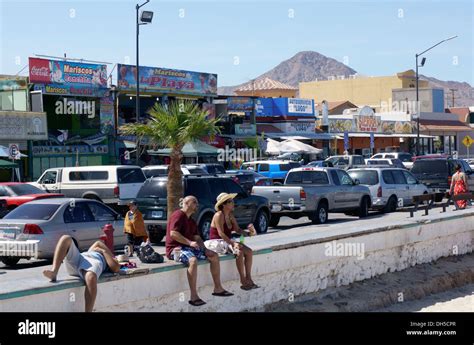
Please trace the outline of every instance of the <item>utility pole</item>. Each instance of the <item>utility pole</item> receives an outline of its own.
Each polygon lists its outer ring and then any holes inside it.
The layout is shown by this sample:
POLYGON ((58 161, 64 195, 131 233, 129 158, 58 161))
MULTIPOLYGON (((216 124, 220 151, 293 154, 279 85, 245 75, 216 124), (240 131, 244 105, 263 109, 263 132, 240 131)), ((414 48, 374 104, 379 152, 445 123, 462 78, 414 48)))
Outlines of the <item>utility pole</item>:
POLYGON ((452 99, 452 103, 451 107, 454 107, 455 105, 455 92, 459 90, 458 89, 454 89, 450 88, 449 90, 451 91, 452 99))

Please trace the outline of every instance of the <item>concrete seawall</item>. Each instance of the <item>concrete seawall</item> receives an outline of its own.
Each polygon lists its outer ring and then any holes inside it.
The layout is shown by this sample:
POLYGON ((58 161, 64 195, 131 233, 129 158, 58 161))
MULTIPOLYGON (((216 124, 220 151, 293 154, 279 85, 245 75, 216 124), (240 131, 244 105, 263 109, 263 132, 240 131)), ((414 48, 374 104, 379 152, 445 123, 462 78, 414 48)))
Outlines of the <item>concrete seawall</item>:
MULTIPOLYGON (((225 288, 235 293, 235 296, 225 298, 212 296, 212 281, 207 263, 200 264, 198 282, 200 296, 208 303, 198 309, 188 304, 189 292, 185 269, 181 265, 170 262, 158 265, 147 265, 151 268, 142 274, 126 276, 103 276, 100 281, 96 305, 96 311, 229 311, 262 310, 266 305, 331 287, 345 285, 389 272, 399 271, 418 264, 434 261, 441 257, 473 252, 474 210, 440 213, 437 209, 428 216, 404 217, 390 222, 377 220, 349 222, 359 228, 351 228, 343 224, 338 228, 321 231, 310 229, 293 229, 248 239, 247 244, 255 250, 253 277, 262 288, 249 291, 241 291, 234 259, 230 256, 221 258, 221 277, 225 288), (359 248, 355 253, 337 252, 346 243, 349 248, 359 248), (329 254, 329 248, 337 250, 329 254)), ((47 282, 39 275, 24 281, 0 283, 0 311, 83 311, 83 296, 84 288, 79 281, 66 275, 60 271, 61 282, 54 284, 47 282)))

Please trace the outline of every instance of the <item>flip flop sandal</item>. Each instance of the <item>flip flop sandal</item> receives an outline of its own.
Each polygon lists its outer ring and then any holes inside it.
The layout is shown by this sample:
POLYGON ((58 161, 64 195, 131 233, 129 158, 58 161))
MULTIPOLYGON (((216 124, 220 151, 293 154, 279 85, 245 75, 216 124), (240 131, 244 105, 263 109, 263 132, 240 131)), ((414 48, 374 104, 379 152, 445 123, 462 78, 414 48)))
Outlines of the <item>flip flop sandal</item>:
POLYGON ((227 291, 223 291, 223 292, 216 293, 212 293, 213 296, 228 297, 233 296, 234 294, 227 291))
POLYGON ((254 284, 250 287, 253 289, 256 289, 261 287, 256 284, 254 284))
POLYGON ((190 300, 187 302, 193 306, 201 306, 207 303, 205 302, 201 299, 199 299, 192 301, 190 300))
POLYGON ((240 288, 243 290, 249 291, 249 290, 253 289, 253 286, 252 285, 248 285, 246 286, 242 285, 240 288))

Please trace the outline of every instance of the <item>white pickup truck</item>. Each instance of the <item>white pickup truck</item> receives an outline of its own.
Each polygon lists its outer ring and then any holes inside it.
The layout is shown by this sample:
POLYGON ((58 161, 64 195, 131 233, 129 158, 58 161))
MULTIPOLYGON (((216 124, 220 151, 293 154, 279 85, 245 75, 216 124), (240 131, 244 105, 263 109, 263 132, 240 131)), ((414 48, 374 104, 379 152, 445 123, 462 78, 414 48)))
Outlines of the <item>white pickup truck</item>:
POLYGON ((258 186, 253 187, 252 194, 262 196, 269 199, 271 210, 270 226, 277 226, 281 216, 287 216, 294 219, 308 217, 314 224, 322 224, 328 221, 328 212, 340 212, 361 217, 367 216, 371 203, 371 195, 368 187, 360 185, 358 180, 353 181, 346 171, 341 169, 325 167, 301 167, 289 171, 283 186, 262 187, 258 186))

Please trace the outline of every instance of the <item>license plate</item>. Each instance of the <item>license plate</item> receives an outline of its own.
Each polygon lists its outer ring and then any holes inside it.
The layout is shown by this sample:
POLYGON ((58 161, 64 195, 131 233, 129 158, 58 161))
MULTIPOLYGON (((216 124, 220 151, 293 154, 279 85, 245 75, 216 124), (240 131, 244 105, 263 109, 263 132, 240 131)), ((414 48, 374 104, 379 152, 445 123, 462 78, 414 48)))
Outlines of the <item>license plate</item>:
POLYGON ((13 240, 16 238, 16 230, 0 230, 0 239, 13 240))
POLYGON ((162 218, 163 216, 163 211, 152 211, 151 217, 154 218, 162 218))
POLYGON ((272 205, 272 211, 277 212, 281 211, 282 210, 282 206, 280 205, 272 205))

